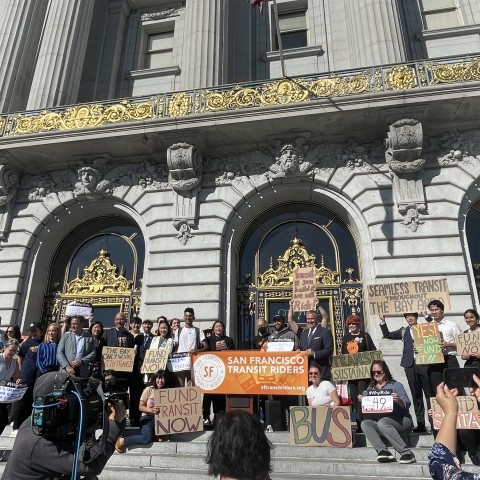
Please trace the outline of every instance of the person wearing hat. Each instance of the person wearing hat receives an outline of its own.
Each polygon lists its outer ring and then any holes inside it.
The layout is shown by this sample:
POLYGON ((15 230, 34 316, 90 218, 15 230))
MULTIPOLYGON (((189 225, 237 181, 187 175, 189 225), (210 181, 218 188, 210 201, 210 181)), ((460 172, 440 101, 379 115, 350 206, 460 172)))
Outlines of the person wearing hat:
POLYGON ((29 417, 32 411, 33 395, 33 389, 37 376, 36 356, 38 347, 43 339, 44 329, 40 323, 30 323, 28 330, 29 337, 20 345, 18 354, 21 372, 21 383, 27 385, 27 390, 22 398, 12 404, 11 418, 13 422, 13 433, 15 436, 18 429, 25 419, 29 417))
MULTIPOLYGON (((2 480, 12 480, 16 479, 29 480, 41 480, 70 478, 73 471, 76 435, 63 439, 54 439, 50 440, 33 433, 29 418, 20 427, 3 473, 2 480)), ((83 453, 79 457, 77 473, 79 477, 92 479, 101 473, 107 462, 115 450, 115 443, 124 429, 125 407, 122 402, 117 402, 111 407, 107 407, 108 421, 104 425, 102 436, 91 445, 89 443, 89 461, 83 458, 83 453)), ((40 376, 35 384, 33 391, 34 396, 45 396, 53 392, 56 381, 63 385, 67 378, 66 373, 51 372, 40 376)), ((83 447, 79 450, 83 452, 83 447)))
POLYGON ((278 314, 273 317, 272 321, 274 326, 274 331, 268 338, 267 345, 267 350, 274 350, 268 344, 279 342, 292 342, 292 347, 291 351, 299 350, 299 343, 297 335, 286 325, 285 318, 281 315, 278 314))

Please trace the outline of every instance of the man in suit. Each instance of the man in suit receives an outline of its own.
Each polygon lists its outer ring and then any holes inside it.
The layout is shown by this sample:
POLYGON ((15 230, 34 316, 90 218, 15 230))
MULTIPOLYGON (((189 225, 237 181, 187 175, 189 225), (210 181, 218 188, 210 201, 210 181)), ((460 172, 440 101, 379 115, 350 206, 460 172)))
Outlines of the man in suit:
POLYGON ((408 325, 392 332, 389 331, 383 315, 379 316, 381 321, 380 326, 384 338, 394 340, 403 340, 403 351, 400 364, 404 369, 412 396, 414 409, 417 420, 417 427, 412 430, 416 433, 426 433, 425 420, 425 411, 423 397, 424 395, 429 409, 430 407, 430 398, 436 395, 431 390, 430 382, 428 372, 428 365, 417 365, 415 361, 415 356, 413 334, 411 327, 418 324, 418 313, 410 313, 404 313, 405 319, 408 325))
POLYGON ((77 316, 71 317, 71 330, 63 335, 60 340, 57 350, 57 359, 61 368, 65 370, 67 374, 83 377, 88 377, 88 368, 90 363, 95 360, 96 354, 95 344, 93 338, 88 332, 84 332, 83 327, 83 317, 77 316))
POLYGON ((319 325, 317 312, 313 310, 309 310, 306 314, 306 324, 307 328, 303 329, 300 335, 300 350, 304 351, 308 357, 309 365, 314 363, 320 367, 323 381, 330 379, 330 358, 333 353, 333 337, 330 330, 319 325))
POLYGON ((150 347, 153 337, 151 333, 153 326, 153 322, 150 320, 144 320, 142 323, 143 333, 139 333, 134 339, 134 343, 136 352, 135 357, 135 366, 139 373, 140 372, 145 356, 146 352, 150 347))

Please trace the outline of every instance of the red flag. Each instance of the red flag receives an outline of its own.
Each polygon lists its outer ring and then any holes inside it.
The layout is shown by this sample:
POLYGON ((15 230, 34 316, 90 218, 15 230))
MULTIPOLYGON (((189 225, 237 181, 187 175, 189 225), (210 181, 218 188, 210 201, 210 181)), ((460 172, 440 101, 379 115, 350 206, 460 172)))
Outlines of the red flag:
POLYGON ((264 0, 248 0, 251 5, 254 6, 258 6, 260 11, 261 13, 263 9, 263 6, 264 0))

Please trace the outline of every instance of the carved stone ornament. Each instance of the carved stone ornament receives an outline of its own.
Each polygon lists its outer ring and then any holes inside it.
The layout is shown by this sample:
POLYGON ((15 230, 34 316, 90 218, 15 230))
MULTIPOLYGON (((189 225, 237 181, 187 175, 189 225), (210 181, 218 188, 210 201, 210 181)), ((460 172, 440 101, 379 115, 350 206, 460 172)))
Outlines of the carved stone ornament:
POLYGON ((186 244, 190 238, 193 238, 193 235, 189 232, 191 232, 191 228, 188 224, 188 223, 184 222, 179 225, 179 232, 176 237, 180 242, 182 245, 186 245, 186 244))
POLYGON ((81 195, 104 193, 111 193, 110 185, 110 181, 104 179, 101 171, 95 168, 88 166, 83 166, 78 171, 78 181, 74 187, 74 193, 76 196, 81 195))
POLYGON ((15 196, 17 192, 19 185, 19 174, 15 168, 8 164, 0 164, 0 206, 4 206, 10 203, 15 196))
POLYGON ((276 162, 270 166, 271 178, 289 178, 298 177, 307 174, 308 170, 312 167, 312 163, 304 161, 304 156, 300 149, 290 144, 285 144, 280 150, 278 157, 276 157, 276 162))
POLYGON ((159 20, 162 19, 177 15, 179 11, 178 9, 171 8, 166 10, 155 12, 151 12, 142 14, 141 19, 142 22, 159 20))
POLYGON ((202 177, 202 159, 201 155, 194 146, 184 143, 179 143, 171 146, 167 151, 167 163, 169 170, 169 181, 170 185, 175 191, 180 192, 190 191, 200 185, 202 177))
POLYGON ((422 173, 425 161, 422 157, 423 141, 423 132, 421 123, 413 119, 401 119, 390 125, 386 142, 386 161, 390 169, 393 180, 394 195, 399 213, 404 216, 404 223, 411 231, 415 232, 420 224, 419 213, 426 213, 427 209, 423 186, 422 173))

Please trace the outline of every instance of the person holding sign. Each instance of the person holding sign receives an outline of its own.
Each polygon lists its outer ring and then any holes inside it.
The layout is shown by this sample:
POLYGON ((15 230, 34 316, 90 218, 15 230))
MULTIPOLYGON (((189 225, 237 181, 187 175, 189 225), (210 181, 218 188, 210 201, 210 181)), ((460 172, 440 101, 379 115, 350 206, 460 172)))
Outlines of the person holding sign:
MULTIPOLYGON (((480 480, 480 474, 466 472, 462 470, 460 463, 455 454, 457 447, 457 421, 458 405, 456 397, 458 393, 457 389, 450 390, 443 382, 438 385, 435 399, 443 410, 444 416, 441 427, 436 437, 436 440, 429 453, 428 457, 430 474, 433 480, 480 480)), ((472 394, 480 401, 480 378, 473 374, 473 379, 477 386, 470 389, 472 394)))
POLYGON ((322 376, 320 368, 312 363, 309 369, 308 377, 311 384, 308 388, 306 394, 309 406, 313 407, 320 406, 339 406, 341 403, 335 386, 330 381, 322 380, 322 376))
MULTIPOLYGON (((15 357, 19 349, 19 342, 15 339, 11 339, 4 340, 4 347, 3 351, 0 355, 0 381, 9 382, 12 380, 18 384, 21 382, 18 361, 15 357)), ((0 435, 8 424, 8 419, 9 415, 8 408, 9 403, 0 403, 0 435)))
MULTIPOLYGON (((464 331, 464 333, 480 332, 480 315, 476 310, 472 309, 465 310, 464 317, 465 321, 469 327, 469 329, 464 331)), ((480 352, 472 352, 469 354, 465 354, 460 357, 465 361, 464 367, 480 367, 480 352)))
POLYGON ((366 391, 359 398, 364 406, 363 398, 373 396, 378 398, 376 413, 367 413, 364 407, 364 418, 360 426, 377 453, 377 461, 381 463, 395 461, 395 457, 391 453, 383 441, 382 436, 387 439, 400 456, 399 463, 415 463, 415 457, 402 437, 411 432, 413 428, 413 422, 409 413, 410 401, 402 384, 394 380, 385 361, 379 360, 373 362, 370 369, 371 380, 366 391))
MULTIPOLYGON (((115 448, 118 453, 125 453, 127 446, 136 445, 143 445, 152 443, 154 438, 154 423, 155 415, 160 412, 160 407, 155 405, 155 398, 154 393, 155 389, 162 389, 166 387, 166 377, 164 371, 158 371, 156 374, 152 375, 149 384, 144 390, 140 398, 139 409, 141 416, 139 427, 139 431, 128 432, 132 435, 126 435, 118 438, 115 444, 115 448)), ((159 441, 163 441, 160 436, 159 441)))
MULTIPOLYGON (((345 323, 346 323, 347 330, 343 336, 342 341, 341 354, 353 354, 366 351, 375 351, 377 349, 370 335, 366 332, 361 330, 361 320, 359 316, 353 314, 348 316, 345 323)), ((360 379, 356 380, 348 380, 348 388, 353 408, 356 414, 357 428, 357 432, 361 434, 361 422, 363 418, 362 413, 361 405, 358 399, 359 393, 364 391, 367 387, 368 381, 367 379, 360 379)))

